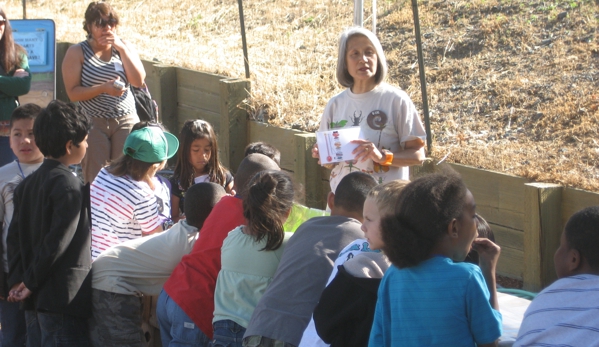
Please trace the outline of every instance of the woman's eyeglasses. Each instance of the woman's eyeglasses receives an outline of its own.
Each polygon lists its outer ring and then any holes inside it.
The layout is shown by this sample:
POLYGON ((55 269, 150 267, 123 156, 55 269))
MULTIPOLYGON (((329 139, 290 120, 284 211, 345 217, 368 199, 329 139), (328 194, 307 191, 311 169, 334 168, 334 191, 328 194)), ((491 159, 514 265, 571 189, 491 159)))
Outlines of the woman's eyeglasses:
POLYGON ((105 20, 101 18, 95 21, 95 25, 99 28, 104 28, 108 26, 108 25, 111 27, 115 27, 118 23, 118 21, 116 19, 112 18, 105 20))
POLYGON ((3 18, 0 18, 0 26, 5 25, 7 20, 3 18))

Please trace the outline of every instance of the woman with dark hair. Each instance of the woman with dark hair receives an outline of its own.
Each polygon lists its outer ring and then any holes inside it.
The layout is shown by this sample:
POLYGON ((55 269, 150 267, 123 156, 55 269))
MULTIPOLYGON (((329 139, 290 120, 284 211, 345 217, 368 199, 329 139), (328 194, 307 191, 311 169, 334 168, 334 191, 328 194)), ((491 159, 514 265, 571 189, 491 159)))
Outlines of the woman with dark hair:
POLYGON ((106 163, 119 157, 125 141, 133 125, 139 122, 135 106, 135 101, 129 85, 140 87, 144 86, 145 72, 141 60, 131 44, 121 39, 117 34, 119 18, 114 9, 106 2, 91 2, 86 10, 83 28, 87 34, 86 40, 69 48, 62 63, 63 77, 66 91, 71 101, 78 101, 92 119, 94 126, 89 136, 89 150, 82 163, 83 174, 85 182, 91 182, 106 163))
POLYGON ((10 147, 9 141, 10 129, 10 118, 13 111, 19 104, 17 97, 29 93, 31 82, 31 77, 25 49, 14 42, 11 25, 5 13, 4 9, 0 6, 0 167, 16 159, 10 147))
MULTIPOLYGON (((370 174, 380 183, 397 179, 409 180, 408 166, 421 164, 424 159, 424 140, 426 135, 417 111, 409 96, 403 91, 384 82, 387 72, 387 63, 381 44, 373 33, 361 27, 353 27, 344 31, 340 37, 337 70, 336 76, 339 83, 347 89, 331 99, 327 105, 321 118, 320 131, 360 126, 363 138, 352 141, 358 147, 352 152, 356 155, 353 161, 338 163, 332 170, 330 178, 331 191, 335 191, 337 185, 344 176, 353 171, 361 171, 370 174)), ((318 146, 313 148, 313 157, 319 158, 318 146)))

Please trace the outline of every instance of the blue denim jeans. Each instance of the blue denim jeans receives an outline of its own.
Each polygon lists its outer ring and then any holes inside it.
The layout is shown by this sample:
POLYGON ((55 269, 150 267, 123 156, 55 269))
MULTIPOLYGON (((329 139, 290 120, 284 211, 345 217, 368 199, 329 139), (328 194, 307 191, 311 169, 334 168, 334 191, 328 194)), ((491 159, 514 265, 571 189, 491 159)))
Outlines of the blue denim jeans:
POLYGON ((213 323, 214 332, 212 341, 210 343, 209 347, 242 347, 243 336, 247 328, 245 328, 235 322, 231 320, 221 320, 213 323))
POLYGON ((161 338, 163 347, 172 347, 187 346, 204 347, 208 346, 209 340, 208 336, 201 331, 189 317, 168 295, 163 289, 157 301, 156 313, 159 325, 161 338))
POLYGON ((246 337, 243 342, 243 347, 297 347, 287 342, 272 339, 267 337, 255 335, 251 335, 246 337))
POLYGON ((27 324, 27 347, 68 347, 72 346, 85 347, 90 347, 86 319, 64 314, 46 312, 26 311, 25 316, 27 324))
POLYGON ((2 334, 0 340, 0 346, 16 346, 21 347, 25 346, 26 338, 26 324, 24 311, 19 309, 21 303, 15 302, 8 302, 4 300, 0 300, 0 307, 1 315, 0 320, 2 334))

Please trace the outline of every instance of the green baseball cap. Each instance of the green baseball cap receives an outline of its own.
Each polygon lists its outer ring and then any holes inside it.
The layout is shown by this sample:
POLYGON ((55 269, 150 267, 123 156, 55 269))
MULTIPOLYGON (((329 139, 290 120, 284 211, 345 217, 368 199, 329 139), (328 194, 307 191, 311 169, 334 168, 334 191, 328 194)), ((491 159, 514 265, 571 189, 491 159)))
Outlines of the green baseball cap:
POLYGON ((176 154, 179 144, 177 137, 170 133, 162 131, 159 127, 153 126, 149 126, 131 132, 126 139, 123 150, 124 154, 143 162, 150 163, 158 163, 170 158, 176 154))

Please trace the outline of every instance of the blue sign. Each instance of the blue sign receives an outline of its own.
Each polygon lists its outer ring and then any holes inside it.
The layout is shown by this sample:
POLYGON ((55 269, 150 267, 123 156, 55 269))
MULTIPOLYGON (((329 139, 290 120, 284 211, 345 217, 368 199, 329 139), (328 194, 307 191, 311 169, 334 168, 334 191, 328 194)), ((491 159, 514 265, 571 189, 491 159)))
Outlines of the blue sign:
POLYGON ((55 32, 55 24, 53 20, 49 19, 33 19, 29 20, 10 20, 13 31, 13 35, 15 42, 22 46, 26 49, 29 62, 30 69, 32 73, 46 73, 55 71, 55 49, 56 45, 55 32))

